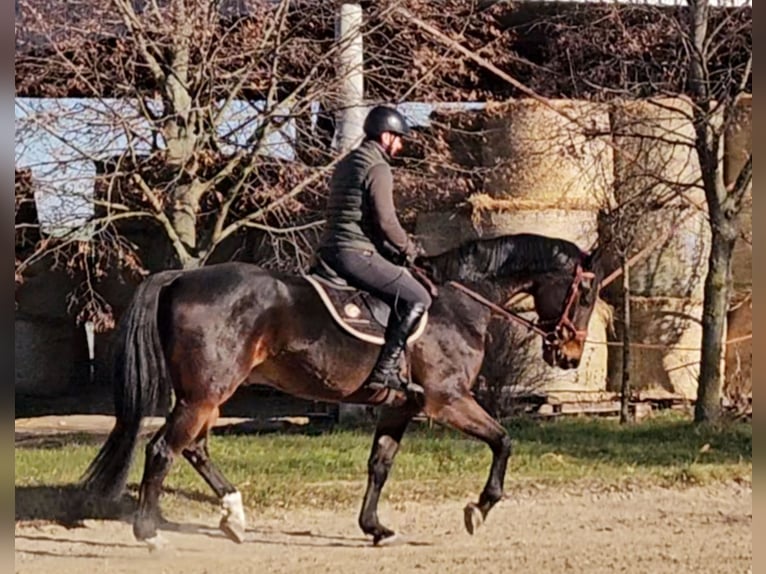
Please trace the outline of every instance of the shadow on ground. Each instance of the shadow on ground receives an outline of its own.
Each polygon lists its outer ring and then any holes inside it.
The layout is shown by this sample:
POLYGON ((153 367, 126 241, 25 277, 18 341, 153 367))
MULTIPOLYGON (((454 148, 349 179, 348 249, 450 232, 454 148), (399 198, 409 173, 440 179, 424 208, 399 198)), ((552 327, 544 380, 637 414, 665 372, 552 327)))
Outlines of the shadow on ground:
MULTIPOLYGON (((90 519, 101 520, 116 520, 130 522, 134 513, 137 509, 137 484, 129 483, 125 492, 119 499, 111 500, 100 498, 82 489, 79 485, 31 486, 16 486, 15 491, 15 521, 39 521, 54 522, 70 528, 82 526, 82 521, 90 519)), ((193 490, 180 489, 164 486, 163 494, 177 496, 187 500, 208 503, 214 506, 218 504, 218 500, 212 495, 193 490)), ((161 518, 163 526, 172 527, 173 523, 161 518)))
POLYGON ((55 486, 16 486, 15 491, 15 521, 30 521, 39 520, 56 522, 68 527, 77 527, 86 519, 128 520, 136 508, 136 499, 125 493, 120 499, 111 501, 99 499, 76 485, 59 485, 55 486))

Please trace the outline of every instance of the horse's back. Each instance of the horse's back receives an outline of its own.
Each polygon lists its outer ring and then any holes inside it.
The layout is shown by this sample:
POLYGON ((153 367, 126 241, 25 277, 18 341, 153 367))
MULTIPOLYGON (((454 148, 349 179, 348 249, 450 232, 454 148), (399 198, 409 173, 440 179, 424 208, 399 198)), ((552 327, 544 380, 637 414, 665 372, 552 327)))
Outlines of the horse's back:
POLYGON ((179 329, 189 332, 205 333, 204 339, 216 333, 221 334, 237 332, 237 336, 247 337, 247 332, 264 325, 264 321, 273 319, 275 315, 288 313, 293 301, 293 293, 282 275, 252 264, 240 262, 227 262, 182 272, 164 289, 160 302, 160 321, 168 329, 179 333, 179 329))
POLYGON ((262 287, 279 282, 281 276, 254 264, 242 262, 225 262, 186 271, 177 277, 172 286, 176 295, 189 295, 196 294, 209 298, 213 301, 219 298, 240 294, 262 287))

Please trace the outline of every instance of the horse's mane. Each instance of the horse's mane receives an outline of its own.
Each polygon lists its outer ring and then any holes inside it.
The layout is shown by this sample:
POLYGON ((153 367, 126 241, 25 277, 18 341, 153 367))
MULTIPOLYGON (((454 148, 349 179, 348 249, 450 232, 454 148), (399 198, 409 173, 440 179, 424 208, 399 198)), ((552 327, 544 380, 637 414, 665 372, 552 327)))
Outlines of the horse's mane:
POLYGON ((479 281, 494 278, 527 277, 534 275, 574 270, 575 265, 588 256, 580 248, 570 241, 534 234, 524 233, 472 240, 439 255, 421 258, 423 263, 435 281, 442 282, 448 279, 468 281, 479 281))

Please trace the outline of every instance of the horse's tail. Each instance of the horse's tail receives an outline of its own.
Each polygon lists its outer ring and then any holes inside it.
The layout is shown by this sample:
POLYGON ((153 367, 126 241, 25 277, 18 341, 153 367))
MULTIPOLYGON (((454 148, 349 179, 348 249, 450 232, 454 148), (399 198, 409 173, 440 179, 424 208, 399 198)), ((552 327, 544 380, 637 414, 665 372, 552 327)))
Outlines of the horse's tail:
POLYGON ((115 498, 121 494, 126 483, 143 417, 153 414, 161 399, 167 399, 172 387, 164 355, 157 319, 160 294, 163 288, 176 279, 181 272, 173 270, 161 272, 148 277, 137 289, 129 306, 120 320, 114 348, 112 380, 114 388, 115 425, 103 446, 84 474, 82 480, 82 487, 98 495, 115 498))

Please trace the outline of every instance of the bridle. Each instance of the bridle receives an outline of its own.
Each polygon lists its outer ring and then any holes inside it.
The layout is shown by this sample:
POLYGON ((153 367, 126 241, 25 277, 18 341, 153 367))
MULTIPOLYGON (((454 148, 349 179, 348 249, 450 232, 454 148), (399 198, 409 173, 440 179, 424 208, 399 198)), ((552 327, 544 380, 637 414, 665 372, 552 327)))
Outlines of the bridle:
POLYGON ((551 331, 547 331, 544 337, 544 345, 549 346, 558 346, 564 341, 565 329, 568 329, 572 334, 575 341, 584 342, 587 337, 587 329, 577 329, 571 318, 571 310, 580 293, 580 285, 584 279, 594 279, 595 275, 593 272, 585 271, 579 262, 576 268, 574 277, 569 289, 565 306, 560 317, 551 331))
POLYGON ((580 286, 583 280, 596 278, 594 273, 583 269, 582 264, 578 262, 572 282, 569 288, 565 304, 561 314, 558 319, 543 322, 535 323, 490 301, 474 291, 455 281, 449 281, 450 285, 458 289, 502 316, 521 324, 542 337, 544 348, 552 348, 559 347, 565 340, 566 330, 570 331, 576 341, 584 341, 587 336, 587 329, 582 330, 576 328, 570 315, 573 307, 580 293, 580 286), (549 331, 540 326, 555 323, 549 331))

